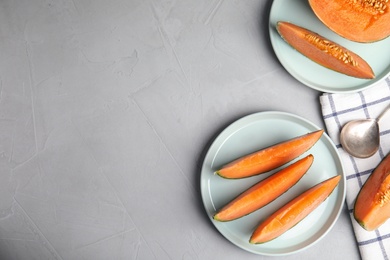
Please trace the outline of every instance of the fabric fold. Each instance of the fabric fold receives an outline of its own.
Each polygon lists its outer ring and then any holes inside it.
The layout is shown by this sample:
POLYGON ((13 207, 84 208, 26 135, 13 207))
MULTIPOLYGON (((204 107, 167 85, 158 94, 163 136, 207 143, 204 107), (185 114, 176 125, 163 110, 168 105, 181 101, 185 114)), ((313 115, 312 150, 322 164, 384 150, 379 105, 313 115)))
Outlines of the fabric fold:
POLYGON ((368 177, 380 162, 390 151, 390 112, 383 117, 379 123, 380 133, 380 149, 372 157, 364 159, 355 158, 344 151, 339 140, 339 135, 344 124, 352 120, 357 119, 376 118, 385 108, 390 102, 390 77, 361 92, 342 94, 337 93, 335 94, 325 93, 320 96, 320 101, 323 118, 328 134, 335 144, 341 157, 344 166, 347 186, 346 197, 346 201, 348 208, 360 253, 363 260, 371 260, 390 259, 390 219, 378 229, 370 232, 363 229, 356 221, 353 216, 354 203, 358 193, 368 177))

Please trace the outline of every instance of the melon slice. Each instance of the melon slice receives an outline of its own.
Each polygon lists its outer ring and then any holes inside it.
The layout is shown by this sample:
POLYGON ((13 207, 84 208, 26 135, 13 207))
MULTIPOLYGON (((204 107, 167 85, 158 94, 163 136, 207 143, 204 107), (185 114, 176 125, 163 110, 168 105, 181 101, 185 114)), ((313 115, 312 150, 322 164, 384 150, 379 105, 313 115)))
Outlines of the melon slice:
POLYGON ((365 60, 355 53, 340 45, 320 35, 307 29, 288 22, 280 21, 277 24, 277 30, 283 39, 295 49, 313 61, 327 68, 346 75, 358 78, 367 79, 371 79, 375 77, 375 75, 371 67, 365 60))
POLYGON ((359 224, 366 230, 371 231, 378 228, 390 218, 390 155, 387 155, 371 174, 361 189, 355 202, 354 209, 354 217, 359 224))

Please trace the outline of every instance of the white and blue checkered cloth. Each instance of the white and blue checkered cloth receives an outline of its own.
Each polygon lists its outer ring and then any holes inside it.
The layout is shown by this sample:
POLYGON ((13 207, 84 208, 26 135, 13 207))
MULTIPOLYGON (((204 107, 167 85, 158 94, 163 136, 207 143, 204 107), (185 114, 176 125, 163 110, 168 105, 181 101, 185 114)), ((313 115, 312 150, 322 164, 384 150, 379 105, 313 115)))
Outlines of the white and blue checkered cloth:
POLYGON ((353 216, 353 212, 354 202, 359 191, 367 178, 380 162, 390 151, 390 112, 383 117, 379 122, 380 130, 380 141, 381 145, 379 151, 371 157, 366 159, 359 159, 351 156, 344 151, 339 140, 339 136, 342 126, 349 121, 355 119, 376 118, 385 108, 390 102, 390 77, 361 92, 344 94, 332 94, 326 93, 320 96, 320 100, 323 117, 327 130, 328 134, 335 144, 340 154, 344 166, 347 183, 346 201, 351 218, 352 223, 361 256, 363 260, 372 260, 390 259, 390 219, 378 229, 370 232, 363 229, 355 220, 353 216))

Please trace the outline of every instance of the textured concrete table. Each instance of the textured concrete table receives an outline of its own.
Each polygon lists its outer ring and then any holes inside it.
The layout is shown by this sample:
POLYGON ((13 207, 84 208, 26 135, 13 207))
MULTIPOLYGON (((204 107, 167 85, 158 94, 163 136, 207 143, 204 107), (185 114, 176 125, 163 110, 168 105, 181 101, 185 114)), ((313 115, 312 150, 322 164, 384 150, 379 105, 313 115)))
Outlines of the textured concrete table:
MULTIPOLYGON (((323 127, 318 98, 321 93, 304 86, 289 75, 276 59, 268 38, 268 15, 272 1, 112 0, 0 0, 0 259, 272 259, 242 250, 231 243, 216 230, 204 212, 199 187, 200 167, 205 152, 213 138, 227 125, 240 117, 259 111, 277 110, 297 114, 323 127)), ((277 259, 358 259, 359 255, 346 208, 328 235, 317 244, 298 254, 277 259)))

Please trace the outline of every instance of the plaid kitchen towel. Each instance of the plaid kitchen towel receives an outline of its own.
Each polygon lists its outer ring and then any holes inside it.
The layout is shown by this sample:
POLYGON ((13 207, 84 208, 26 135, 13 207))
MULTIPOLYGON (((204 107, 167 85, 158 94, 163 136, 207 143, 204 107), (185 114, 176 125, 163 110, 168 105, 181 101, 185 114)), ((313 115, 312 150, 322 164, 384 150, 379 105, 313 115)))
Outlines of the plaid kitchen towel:
POLYGON ((356 238, 362 259, 367 260, 376 259, 374 260, 390 259, 390 219, 378 229, 370 232, 363 229, 356 221, 353 216, 353 212, 354 202, 360 189, 368 177, 380 162, 390 151, 390 112, 382 117, 379 123, 380 133, 380 150, 370 158, 360 159, 353 157, 345 152, 342 147, 339 140, 339 135, 344 124, 351 120, 357 119, 376 118, 385 108, 390 102, 390 77, 374 86, 356 93, 340 94, 333 94, 325 93, 320 96, 320 100, 323 117, 328 134, 335 144, 341 157, 344 167, 347 183, 346 200, 356 238))

